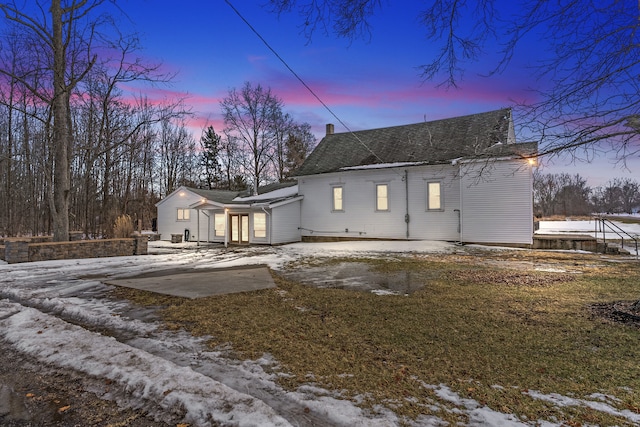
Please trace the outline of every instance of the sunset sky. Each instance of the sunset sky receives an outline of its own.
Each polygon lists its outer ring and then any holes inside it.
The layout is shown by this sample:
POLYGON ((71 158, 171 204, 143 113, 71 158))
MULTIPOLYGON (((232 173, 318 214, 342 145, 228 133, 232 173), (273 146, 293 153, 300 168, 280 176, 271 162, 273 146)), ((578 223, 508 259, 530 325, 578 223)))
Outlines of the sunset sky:
MULTIPOLYGON (((457 89, 436 88, 434 82, 422 82, 417 68, 431 57, 433 49, 425 38, 425 30, 418 20, 421 2, 406 2, 402 7, 383 1, 382 10, 372 21, 371 38, 346 40, 318 31, 310 42, 301 32, 302 19, 295 12, 281 17, 265 10, 260 0, 232 0, 233 5, 329 108, 352 130, 358 130, 413 123, 487 111, 510 106, 517 101, 533 101, 536 95, 531 89, 540 85, 528 67, 545 54, 544 46, 539 46, 535 33, 520 49, 505 72, 488 77, 500 49, 487 53, 482 62, 466 64, 464 78, 457 89)), ((319 140, 324 134, 326 123, 335 123, 337 132, 347 131, 292 74, 224 0, 209 0, 177 2, 166 0, 124 0, 117 3, 128 18, 124 18, 122 26, 140 33, 143 55, 148 61, 162 62, 164 71, 177 73, 172 85, 143 89, 151 99, 161 99, 165 96, 188 96, 186 102, 194 114, 190 124, 196 138, 200 138, 200 130, 211 124, 219 134, 223 127, 219 104, 231 88, 241 88, 246 81, 269 88, 285 103, 285 110, 298 121, 309 123, 319 140)), ((589 185, 598 186, 615 177, 640 178, 640 159, 636 158, 629 162, 630 173, 613 164, 603 156, 594 163, 572 165, 569 159, 555 159, 552 165, 543 159, 543 172, 579 174, 589 179, 589 185)), ((509 11, 503 11, 503 17, 508 19, 509 11)))

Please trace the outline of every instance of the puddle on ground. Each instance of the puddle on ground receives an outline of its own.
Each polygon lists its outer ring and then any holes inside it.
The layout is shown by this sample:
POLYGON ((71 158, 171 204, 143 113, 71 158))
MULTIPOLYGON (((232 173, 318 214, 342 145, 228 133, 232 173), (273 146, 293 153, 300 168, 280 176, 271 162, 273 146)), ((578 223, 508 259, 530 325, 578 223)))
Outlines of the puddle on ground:
POLYGON ((15 392, 12 388, 6 385, 0 385, 0 420, 11 421, 26 421, 31 419, 30 415, 26 407, 24 397, 15 392))
POLYGON ((372 271, 371 267, 368 263, 354 262, 345 262, 337 264, 326 265, 315 267, 305 267, 299 271, 284 272, 283 277, 303 284, 321 288, 333 288, 369 292, 380 294, 388 294, 405 295, 410 294, 422 288, 427 283, 424 274, 408 271, 389 273, 372 271))

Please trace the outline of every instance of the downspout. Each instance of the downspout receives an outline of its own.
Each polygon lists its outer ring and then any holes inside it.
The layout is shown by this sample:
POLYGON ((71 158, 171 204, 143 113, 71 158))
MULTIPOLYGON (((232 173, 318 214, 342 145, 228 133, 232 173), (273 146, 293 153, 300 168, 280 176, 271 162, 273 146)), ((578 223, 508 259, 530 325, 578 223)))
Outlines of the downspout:
MULTIPOLYGON (((206 211, 202 211, 202 215, 203 213, 207 218, 207 239, 206 241, 207 243, 211 241, 210 234, 210 223, 211 217, 206 211)), ((200 228, 197 229, 200 230, 200 228)), ((199 231, 197 232, 199 233, 199 231)), ((198 235, 199 238, 199 234, 198 235)))
POLYGON ((225 228, 225 232, 224 245, 226 249, 228 246, 228 237, 229 233, 228 222, 228 209, 226 208, 224 208, 225 228))
POLYGON ((408 170, 405 170, 405 177, 404 175, 405 187, 406 211, 405 215, 406 231, 406 238, 409 239, 410 235, 410 229, 409 222, 410 224, 409 205, 409 195, 408 174, 408 170))
POLYGON ((268 229, 269 237, 269 245, 272 245, 272 230, 271 215, 267 211, 263 205, 261 208, 264 213, 266 214, 269 219, 268 223, 269 225, 268 229))
POLYGON ((199 237, 200 229, 200 214, 201 210, 199 209, 197 209, 197 236, 196 234, 197 241, 197 246, 201 245, 200 244, 200 235, 199 237))
POLYGON ((463 174, 462 165, 458 165, 459 187, 459 204, 460 208, 458 214, 458 226, 459 238, 458 240, 461 245, 463 242, 464 224, 462 218, 462 210, 465 210, 464 203, 464 195, 463 174))

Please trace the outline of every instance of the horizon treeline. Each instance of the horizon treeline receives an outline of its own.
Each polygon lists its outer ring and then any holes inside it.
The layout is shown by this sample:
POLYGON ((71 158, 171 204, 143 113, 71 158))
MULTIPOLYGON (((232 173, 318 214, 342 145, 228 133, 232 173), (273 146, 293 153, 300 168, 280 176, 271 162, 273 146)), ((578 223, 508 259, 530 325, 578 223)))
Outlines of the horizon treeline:
POLYGON ((543 174, 537 171, 534 174, 534 216, 539 217, 548 217, 556 215, 567 216, 582 216, 596 214, 631 214, 640 211, 640 183, 636 180, 629 178, 614 178, 599 187, 592 187, 587 184, 587 180, 578 174, 572 175, 564 173, 552 174, 543 174))

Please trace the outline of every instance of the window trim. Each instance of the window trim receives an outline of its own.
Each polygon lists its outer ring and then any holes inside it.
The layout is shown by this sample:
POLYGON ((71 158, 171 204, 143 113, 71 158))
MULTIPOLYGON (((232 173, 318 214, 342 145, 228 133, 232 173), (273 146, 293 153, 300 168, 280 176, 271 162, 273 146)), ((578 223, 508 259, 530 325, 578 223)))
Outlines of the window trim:
POLYGON ((376 183, 374 189, 375 187, 375 212, 390 212, 389 201, 389 184, 385 182, 386 183, 376 183), (384 201, 386 205, 383 209, 380 206, 381 197, 380 199, 379 189, 384 186, 385 190, 384 201))
POLYGON ((344 186, 342 185, 332 185, 331 188, 331 211, 334 212, 344 212, 344 186), (340 189, 340 206, 338 210, 336 207, 336 194, 336 190, 337 190, 340 189))
POLYGON ((214 213, 214 237, 225 237, 226 229, 226 222, 225 213, 214 213), (220 229, 215 226, 219 224, 217 222, 217 218, 221 218, 221 224, 219 225, 223 226, 220 229))
POLYGON ((426 211, 433 212, 444 211, 444 200, 442 192, 442 181, 437 179, 433 180, 426 180, 426 211), (431 205, 431 184, 437 184, 439 193, 438 198, 439 206, 432 208, 431 205))
POLYGON ((267 214, 263 212, 253 212, 253 237, 257 239, 266 239, 267 237, 267 214), (260 229, 256 228, 256 217, 257 215, 261 215, 264 219, 263 224, 264 228, 260 229), (259 231, 263 233, 265 234, 263 235, 258 235, 259 231))
POLYGON ((190 215, 190 209, 188 208, 177 208, 176 215, 177 221, 182 221, 186 222, 191 220, 190 215), (185 219, 185 213, 187 214, 185 219))

